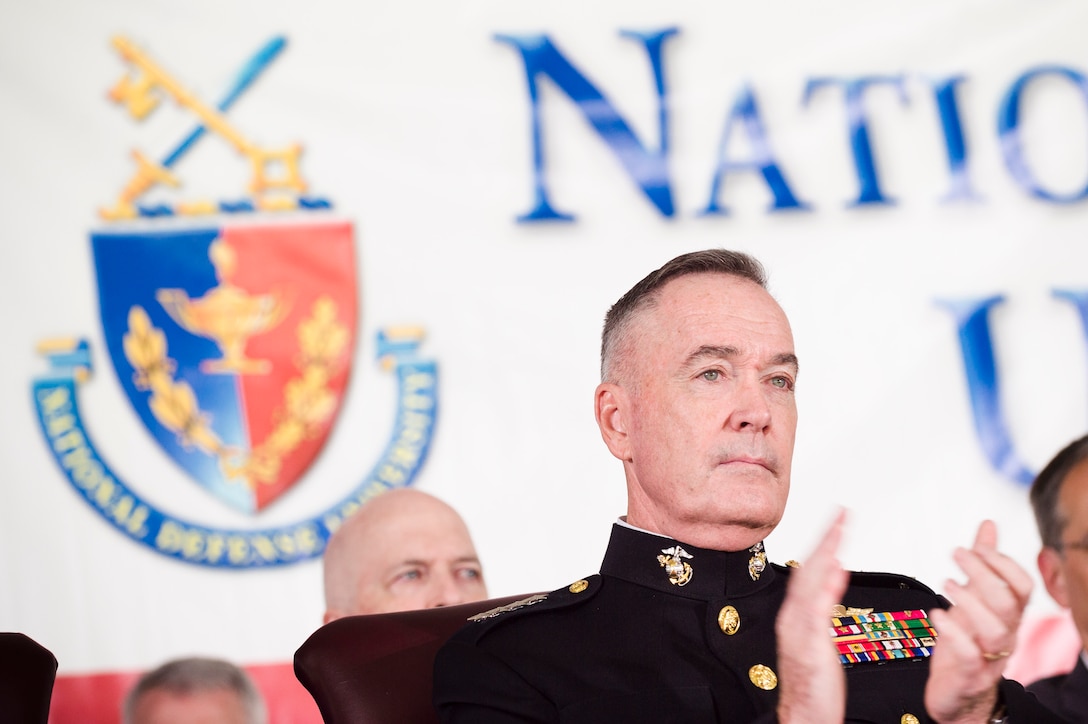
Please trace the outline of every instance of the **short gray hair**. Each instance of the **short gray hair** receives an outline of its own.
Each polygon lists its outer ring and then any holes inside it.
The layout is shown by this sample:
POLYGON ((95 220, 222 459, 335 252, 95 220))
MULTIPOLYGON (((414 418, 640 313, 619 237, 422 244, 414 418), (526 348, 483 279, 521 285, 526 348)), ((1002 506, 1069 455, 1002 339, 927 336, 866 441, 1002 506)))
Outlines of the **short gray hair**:
POLYGON ((251 679, 241 668, 227 661, 212 658, 191 657, 172 660, 143 675, 126 697, 123 706, 123 724, 135 724, 135 711, 141 697, 154 690, 161 690, 176 694, 188 694, 200 692, 224 690, 235 693, 244 706, 249 724, 267 724, 267 713, 263 698, 251 679))
POLYGON ((683 276, 706 273, 714 273, 734 276, 749 280, 766 289, 767 279, 765 269, 758 260, 746 253, 722 249, 711 249, 679 255, 645 277, 621 297, 609 310, 605 318, 601 347, 601 381, 613 381, 614 373, 612 362, 618 350, 628 333, 631 319, 637 311, 656 305, 660 291, 669 281, 683 276))

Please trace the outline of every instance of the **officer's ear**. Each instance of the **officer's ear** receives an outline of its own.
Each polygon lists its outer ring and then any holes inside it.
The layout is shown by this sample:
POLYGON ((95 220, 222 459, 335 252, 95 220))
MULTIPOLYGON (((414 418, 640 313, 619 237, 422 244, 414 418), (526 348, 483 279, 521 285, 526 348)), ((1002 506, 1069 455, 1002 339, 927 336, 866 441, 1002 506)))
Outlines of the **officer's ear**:
POLYGON ((1046 589, 1055 602, 1064 608, 1070 608, 1071 602, 1066 581, 1063 558, 1060 552, 1050 547, 1044 547, 1037 556, 1037 565, 1046 589))
POLYGON ((624 389, 616 383, 605 383, 598 385, 595 392, 595 417, 603 439, 610 452, 618 459, 625 462, 631 460, 627 430, 627 416, 629 412, 628 398, 624 389))

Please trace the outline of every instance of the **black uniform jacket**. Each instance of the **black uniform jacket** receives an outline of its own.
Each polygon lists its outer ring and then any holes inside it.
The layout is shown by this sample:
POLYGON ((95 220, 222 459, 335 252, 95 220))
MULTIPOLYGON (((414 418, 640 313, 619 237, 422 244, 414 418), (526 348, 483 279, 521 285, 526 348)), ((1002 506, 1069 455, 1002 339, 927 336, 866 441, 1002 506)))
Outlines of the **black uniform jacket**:
MULTIPOLYGON (((774 721, 777 701, 775 618, 784 598, 789 568, 768 564, 756 579, 750 572, 754 553, 705 550, 616 524, 600 573, 568 587, 475 617, 437 655, 435 673, 435 703, 443 722, 656 723, 743 722, 774 721), (685 584, 671 582, 684 562, 690 567, 685 584), (672 574, 658 558, 672 556, 672 574), (733 606, 736 617, 722 611, 733 606), (723 632, 737 623, 733 634, 723 632), (675 552, 680 545, 687 558, 675 552)), ((847 665, 847 721, 898 724, 929 721, 922 701, 929 668, 928 657, 847 665)), ((843 605, 881 612, 945 607, 948 602, 914 579, 891 574, 853 573, 843 605)), ((1016 722, 1052 721, 1015 682, 1004 682, 1002 694, 1016 722)))
POLYGON ((1085 664, 1083 655, 1081 654, 1074 669, 1066 674, 1051 677, 1034 682, 1027 687, 1028 691, 1036 695, 1040 702, 1065 715, 1070 722, 1088 722, 1088 668, 1085 664))

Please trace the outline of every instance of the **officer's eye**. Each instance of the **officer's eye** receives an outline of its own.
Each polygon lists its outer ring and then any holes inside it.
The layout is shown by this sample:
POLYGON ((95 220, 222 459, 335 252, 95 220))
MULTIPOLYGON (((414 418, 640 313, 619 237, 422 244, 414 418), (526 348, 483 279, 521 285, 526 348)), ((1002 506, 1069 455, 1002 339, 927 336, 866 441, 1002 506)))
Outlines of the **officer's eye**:
POLYGON ((703 372, 701 376, 706 380, 712 382, 720 380, 721 374, 719 370, 710 369, 703 372))
POLYGON ((771 378, 771 384, 778 388, 788 390, 793 389, 793 382, 790 378, 782 376, 771 378))

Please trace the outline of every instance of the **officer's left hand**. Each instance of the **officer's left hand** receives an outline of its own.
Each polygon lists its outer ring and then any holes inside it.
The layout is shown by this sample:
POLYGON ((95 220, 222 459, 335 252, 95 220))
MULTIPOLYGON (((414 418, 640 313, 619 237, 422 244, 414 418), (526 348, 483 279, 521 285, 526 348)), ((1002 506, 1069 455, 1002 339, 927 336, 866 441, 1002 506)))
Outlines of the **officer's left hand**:
POLYGON ((776 634, 778 645, 779 700, 777 713, 780 724, 796 722, 842 722, 845 714, 845 676, 836 651, 828 635, 829 621, 833 606, 841 602, 849 577, 837 559, 837 551, 843 534, 845 511, 840 511, 834 522, 801 568, 791 572, 785 599, 776 620, 776 634))
POLYGON ((948 580, 945 590, 954 605, 947 611, 929 611, 939 637, 932 659, 925 695, 925 703, 930 716, 943 724, 954 724, 989 721, 997 701, 998 684, 1008 657, 1013 650, 1019 625, 1033 585, 1029 574, 1011 559, 996 550, 997 530, 993 521, 983 521, 971 549, 957 548, 952 557, 968 578, 964 584, 948 580))

